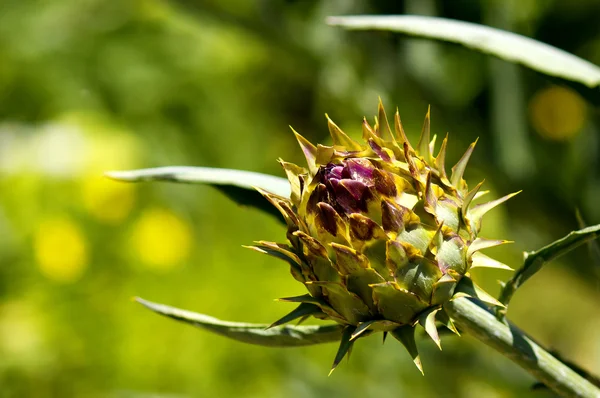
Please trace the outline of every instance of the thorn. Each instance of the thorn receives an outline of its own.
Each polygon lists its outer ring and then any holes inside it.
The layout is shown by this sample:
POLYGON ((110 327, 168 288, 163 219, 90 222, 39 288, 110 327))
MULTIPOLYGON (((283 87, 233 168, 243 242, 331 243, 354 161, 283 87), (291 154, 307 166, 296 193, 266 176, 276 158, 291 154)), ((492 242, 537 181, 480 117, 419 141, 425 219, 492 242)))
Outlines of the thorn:
POLYGON ((441 351, 442 350, 441 343, 437 329, 435 323, 435 319, 436 313, 440 310, 439 309, 434 309, 427 312, 421 315, 418 319, 419 324, 421 325, 426 332, 431 338, 441 351))
POLYGON ((419 155, 423 157, 427 162, 431 162, 432 154, 429 147, 430 139, 430 106, 428 106, 428 110, 425 119, 420 138, 418 143, 418 147, 419 155))
POLYGON ((476 222, 482 219, 483 216, 489 211, 506 201, 513 197, 522 192, 523 191, 519 191, 514 193, 510 194, 498 199, 482 204, 474 206, 469 213, 470 217, 476 222))
POLYGON ((353 326, 347 326, 344 330, 341 338, 340 345, 337 352, 333 363, 332 368, 327 376, 330 376, 350 349, 354 343, 349 339, 356 328, 353 326))
POLYGON ((471 258, 472 263, 469 269, 476 268, 490 268, 501 269, 511 271, 515 271, 511 267, 505 264, 483 254, 479 252, 474 252, 471 258))
POLYGON ((317 173, 318 168, 316 164, 317 152, 317 148, 305 138, 294 130, 291 126, 290 127, 295 135, 298 142, 305 156, 309 170, 313 175, 317 173))
POLYGON ((471 202, 475 197, 486 180, 484 179, 469 192, 465 198, 462 205, 462 211, 463 217, 465 217, 467 213, 468 208, 471 202))
POLYGON ((417 347, 414 336, 415 327, 409 325, 399 327, 391 332, 394 337, 403 344, 411 356, 415 365, 424 376, 423 369, 417 347))
POLYGON ((451 183, 455 188, 460 189, 460 183, 463 178, 463 175, 471 155, 478 141, 478 137, 468 148, 461 158, 452 169, 451 183))
POLYGON ((401 147, 406 142, 408 142, 408 140, 403 129, 399 113, 398 108, 396 108, 396 112, 394 118, 394 123, 396 138, 397 141, 401 147))
POLYGON ((482 238, 476 238, 469 247, 467 251, 467 258, 470 259, 474 253, 479 251, 485 249, 501 245, 504 244, 513 243, 515 242, 504 240, 490 240, 482 238))
POLYGON ((382 101, 380 96, 379 98, 378 113, 378 123, 379 129, 375 132, 385 141, 395 141, 391 131, 382 101))
POLYGON ((351 151, 358 151, 362 150, 361 145, 355 141, 346 134, 331 120, 327 114, 325 114, 328 124, 329 131, 334 145, 342 146, 351 151))
POLYGON ((448 138, 448 134, 446 134, 446 136, 442 142, 439 152, 435 159, 435 165, 440 175, 440 178, 448 183, 445 168, 445 158, 448 138))

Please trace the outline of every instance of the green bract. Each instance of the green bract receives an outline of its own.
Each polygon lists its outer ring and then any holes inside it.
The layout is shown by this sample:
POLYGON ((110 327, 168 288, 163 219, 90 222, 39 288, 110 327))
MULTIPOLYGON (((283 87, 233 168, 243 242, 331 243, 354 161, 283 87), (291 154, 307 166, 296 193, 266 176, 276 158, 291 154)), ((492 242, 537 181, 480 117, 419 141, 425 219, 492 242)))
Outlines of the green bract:
POLYGON ((308 295, 280 299, 298 304, 297 308, 276 322, 272 326, 311 316, 334 321, 344 326, 341 343, 333 368, 341 361, 356 339, 377 332, 390 333, 406 346, 416 365, 422 370, 414 339, 415 326, 420 324, 439 347, 440 341, 435 324, 436 320, 455 330, 443 307, 444 303, 461 296, 474 296, 493 305, 502 305, 477 287, 469 277, 469 270, 474 267, 510 268, 478 252, 483 249, 507 243, 501 240, 488 240, 478 237, 482 218, 486 212, 513 196, 512 194, 488 203, 472 206, 471 201, 486 192, 479 192, 482 183, 470 191, 462 175, 476 143, 471 145, 448 177, 444 167, 447 136, 443 141, 437 156, 433 156, 435 136, 430 140, 430 119, 428 111, 417 148, 413 148, 406 137, 397 111, 392 131, 381 103, 374 127, 363 121, 363 143, 355 142, 328 118, 333 146, 313 145, 299 134, 295 133, 307 161, 307 168, 281 161, 291 186, 291 198, 284 197, 264 191, 260 191, 281 213, 287 224, 287 244, 259 241, 252 249, 281 258, 290 263, 292 276, 307 287, 308 295))

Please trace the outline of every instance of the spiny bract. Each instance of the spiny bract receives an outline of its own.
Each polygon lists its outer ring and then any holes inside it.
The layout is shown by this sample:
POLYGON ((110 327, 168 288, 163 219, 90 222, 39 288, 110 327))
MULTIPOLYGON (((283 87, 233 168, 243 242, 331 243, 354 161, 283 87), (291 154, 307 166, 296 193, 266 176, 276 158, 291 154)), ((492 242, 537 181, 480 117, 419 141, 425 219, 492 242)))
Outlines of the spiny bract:
POLYGON ((494 305, 501 304, 477 287, 469 277, 469 269, 476 267, 510 268, 480 253, 482 249, 506 243, 500 240, 486 240, 478 237, 482 216, 489 210, 513 196, 509 195, 485 204, 471 206, 472 200, 484 194, 479 191, 481 184, 469 191, 462 175, 476 143, 471 144, 448 178, 444 165, 447 137, 443 141, 438 155, 434 158, 435 135, 430 142, 430 119, 428 110, 417 148, 413 148, 407 139, 396 111, 393 133, 381 102, 374 127, 363 121, 363 144, 353 140, 328 118, 328 125, 334 146, 313 145, 298 133, 294 132, 307 160, 307 168, 281 161, 291 185, 291 199, 265 192, 261 192, 281 213, 287 224, 288 245, 261 241, 251 248, 286 260, 291 266, 292 276, 306 286, 309 294, 280 300, 299 303, 296 309, 276 322, 272 326, 311 316, 334 321, 345 326, 332 371, 350 349, 357 338, 377 332, 390 333, 405 345, 418 368, 422 370, 414 338, 415 325, 420 325, 439 347, 440 341, 436 327, 436 320, 452 330, 457 331, 442 307, 444 303, 461 296, 473 296, 494 305))

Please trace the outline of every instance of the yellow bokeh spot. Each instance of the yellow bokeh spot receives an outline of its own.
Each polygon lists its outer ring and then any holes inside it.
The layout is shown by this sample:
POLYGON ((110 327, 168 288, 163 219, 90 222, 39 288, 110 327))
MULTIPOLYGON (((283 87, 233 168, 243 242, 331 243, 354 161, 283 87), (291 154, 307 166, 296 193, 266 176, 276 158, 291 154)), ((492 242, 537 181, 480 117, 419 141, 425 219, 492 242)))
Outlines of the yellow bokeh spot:
POLYGON ((168 210, 153 208, 145 211, 134 226, 132 236, 132 246, 136 254, 142 262, 151 268, 159 270, 168 270, 179 264, 188 257, 192 243, 192 230, 189 224, 168 210))
POLYGON ((85 209, 93 216, 100 221, 109 224, 116 224, 124 220, 126 216, 130 213, 135 201, 135 186, 131 184, 114 181, 102 176, 89 176, 83 180, 81 188, 82 199, 85 209))
POLYGON ((124 170, 138 168, 143 143, 137 136, 120 124, 100 113, 77 111, 63 114, 57 118, 57 122, 76 129, 84 134, 86 141, 84 153, 84 161, 80 168, 87 174, 93 174, 100 175, 107 170, 124 170))
POLYGON ((68 283, 76 281, 82 274, 87 265, 88 257, 87 247, 85 238, 77 225, 70 220, 65 218, 53 218, 43 221, 37 228, 34 235, 34 252, 40 271, 47 277, 58 282, 68 283))
POLYGON ((570 139, 576 135, 582 128, 586 120, 587 115, 585 102, 577 93, 570 89, 558 86, 553 86, 541 90, 533 97, 530 103, 530 115, 533 126, 538 133, 543 137, 547 139, 559 141, 565 141, 570 139))

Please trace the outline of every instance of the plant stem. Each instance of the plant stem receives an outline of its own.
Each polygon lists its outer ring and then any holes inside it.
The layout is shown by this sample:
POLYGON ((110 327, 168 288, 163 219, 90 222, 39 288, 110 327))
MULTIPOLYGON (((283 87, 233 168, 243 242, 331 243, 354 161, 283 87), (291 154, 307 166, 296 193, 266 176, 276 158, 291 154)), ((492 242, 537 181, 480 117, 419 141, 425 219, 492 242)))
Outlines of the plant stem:
POLYGON ((482 342, 498 351, 520 366, 559 395, 564 397, 591 398, 600 398, 600 389, 557 359, 511 324, 507 325, 499 321, 489 312, 467 298, 459 298, 445 304, 444 306, 449 315, 460 330, 468 333, 482 342))

